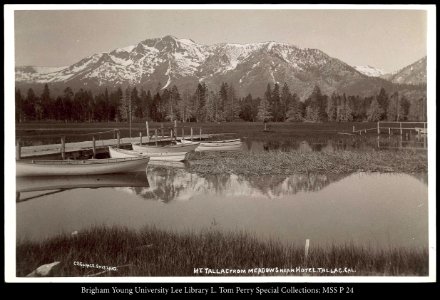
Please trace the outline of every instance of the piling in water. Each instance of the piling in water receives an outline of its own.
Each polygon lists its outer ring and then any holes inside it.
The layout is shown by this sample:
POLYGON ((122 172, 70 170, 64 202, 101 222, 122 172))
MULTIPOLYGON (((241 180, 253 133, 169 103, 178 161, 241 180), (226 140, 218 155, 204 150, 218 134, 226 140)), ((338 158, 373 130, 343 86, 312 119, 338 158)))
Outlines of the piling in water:
POLYGON ((20 139, 17 139, 16 146, 16 160, 20 160, 21 158, 21 143, 20 139))
POLYGON ((61 137, 61 156, 64 161, 65 157, 65 137, 63 137, 65 136, 61 137))

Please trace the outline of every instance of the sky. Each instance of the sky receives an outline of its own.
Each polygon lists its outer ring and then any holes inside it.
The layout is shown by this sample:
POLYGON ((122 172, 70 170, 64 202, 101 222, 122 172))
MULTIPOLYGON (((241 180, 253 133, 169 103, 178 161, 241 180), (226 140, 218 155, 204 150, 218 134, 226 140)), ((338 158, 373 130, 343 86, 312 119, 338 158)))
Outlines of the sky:
POLYGON ((67 66, 95 53, 108 52, 114 49, 136 44, 145 39, 171 35, 181 38, 187 38, 201 44, 232 43, 248 43, 270 41, 289 43, 302 48, 316 48, 351 65, 370 65, 388 72, 393 72, 416 61, 426 55, 426 26, 427 16, 424 10, 300 10, 294 9, 260 10, 180 10, 174 10, 51 10, 15 11, 15 62, 17 66, 27 65, 40 66, 67 66))

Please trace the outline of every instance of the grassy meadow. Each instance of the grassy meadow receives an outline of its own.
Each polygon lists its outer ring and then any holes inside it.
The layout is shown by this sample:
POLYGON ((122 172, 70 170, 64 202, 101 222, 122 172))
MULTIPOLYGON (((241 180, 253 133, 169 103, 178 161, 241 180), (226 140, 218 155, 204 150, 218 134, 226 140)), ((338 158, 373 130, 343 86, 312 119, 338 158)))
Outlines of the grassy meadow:
POLYGON ((244 232, 226 233, 210 229, 200 233, 187 232, 179 233, 164 231, 151 227, 147 227, 139 231, 116 227, 95 227, 74 235, 63 235, 40 242, 17 242, 17 277, 25 276, 41 265, 59 261, 59 265, 55 267, 50 275, 55 277, 72 276, 218 276, 218 274, 203 273, 195 274, 193 268, 209 268, 213 270, 230 269, 246 270, 260 268, 297 269, 297 267, 306 268, 322 268, 330 270, 325 272, 314 272, 310 271, 285 273, 275 272, 233 274, 220 274, 231 276, 424 276, 428 274, 428 248, 414 249, 390 248, 383 251, 350 244, 342 245, 331 245, 327 247, 310 247, 307 259, 305 255, 304 245, 284 245, 278 241, 261 242, 251 235, 244 232), (111 267, 116 267, 117 270, 104 272, 100 268, 75 266, 75 262, 111 267), (330 273, 336 268, 347 268, 348 272, 330 273))

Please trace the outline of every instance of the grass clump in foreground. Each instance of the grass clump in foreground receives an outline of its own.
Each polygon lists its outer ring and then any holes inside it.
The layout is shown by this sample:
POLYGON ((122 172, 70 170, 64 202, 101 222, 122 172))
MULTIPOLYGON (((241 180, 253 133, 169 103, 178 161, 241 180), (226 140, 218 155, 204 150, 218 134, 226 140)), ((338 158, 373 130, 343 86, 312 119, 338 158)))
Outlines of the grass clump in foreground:
POLYGON ((397 152, 385 151, 349 151, 327 152, 303 152, 296 150, 286 152, 278 151, 250 152, 197 152, 191 155, 190 160, 190 171, 197 172, 203 174, 219 174, 230 173, 248 175, 258 175, 269 174, 273 175, 282 174, 307 173, 312 172, 342 174, 361 171, 380 172, 401 172, 405 173, 424 172, 428 172, 427 154, 410 151, 401 151, 397 152))
POLYGON ((208 274, 194 274, 194 268, 226 269, 283 268, 293 269, 297 267, 318 268, 351 268, 355 273, 261 273, 223 274, 229 276, 253 276, 257 275, 272 276, 317 276, 336 275, 363 276, 367 275, 382 276, 428 276, 428 249, 413 250, 396 248, 387 250, 375 250, 351 245, 331 246, 323 248, 311 248, 306 262, 304 254, 304 246, 287 246, 276 241, 262 242, 250 235, 243 233, 225 233, 209 230, 199 233, 174 233, 148 227, 139 231, 135 231, 117 227, 100 227, 90 229, 73 236, 63 235, 40 242, 17 242, 17 277, 25 276, 41 265, 61 261, 49 276, 192 276, 208 274), (99 268, 77 266, 78 262, 84 264, 117 267, 117 271, 104 272, 99 268))

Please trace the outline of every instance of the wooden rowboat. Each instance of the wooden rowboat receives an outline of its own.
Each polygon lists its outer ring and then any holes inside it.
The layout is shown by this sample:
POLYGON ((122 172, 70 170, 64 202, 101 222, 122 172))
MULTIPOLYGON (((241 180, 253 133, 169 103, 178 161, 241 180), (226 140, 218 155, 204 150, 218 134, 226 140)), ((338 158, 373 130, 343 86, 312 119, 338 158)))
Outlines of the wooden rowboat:
POLYGON ((132 157, 128 158, 102 159, 78 160, 46 160, 24 161, 20 161, 16 162, 16 176, 36 176, 87 175, 94 175, 131 172, 136 171, 147 166, 150 159, 149 157, 132 157))
POLYGON ((180 144, 174 145, 160 146, 142 145, 136 144, 132 144, 133 150, 134 150, 141 153, 160 153, 181 152, 189 152, 194 150, 198 147, 200 143, 193 143, 189 144, 180 144))
MULTIPOLYGON (((240 139, 232 139, 228 140, 210 141, 208 141, 200 142, 200 146, 207 147, 219 147, 229 145, 227 146, 237 145, 241 145, 242 143, 240 139)), ((195 143, 187 140, 181 140, 180 144, 192 144, 195 143)))
POLYGON ((136 150, 117 149, 119 148, 109 147, 110 157, 115 158, 143 157, 150 157, 150 162, 162 161, 175 162, 180 162, 186 160, 190 152, 174 152, 152 153, 142 152, 142 150, 134 151, 136 150))
MULTIPOLYGON (((209 141, 201 142, 199 146, 194 150, 196 151, 229 151, 240 150, 242 145, 242 143, 240 139, 231 139, 231 140, 209 141)), ((180 143, 185 145, 192 144, 193 142, 186 140, 181 140, 181 142, 180 143)))

